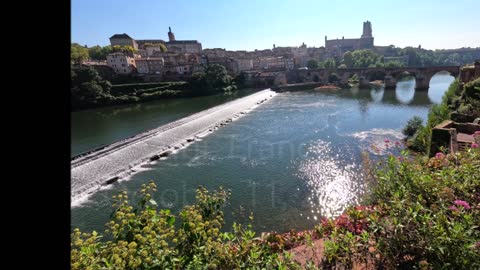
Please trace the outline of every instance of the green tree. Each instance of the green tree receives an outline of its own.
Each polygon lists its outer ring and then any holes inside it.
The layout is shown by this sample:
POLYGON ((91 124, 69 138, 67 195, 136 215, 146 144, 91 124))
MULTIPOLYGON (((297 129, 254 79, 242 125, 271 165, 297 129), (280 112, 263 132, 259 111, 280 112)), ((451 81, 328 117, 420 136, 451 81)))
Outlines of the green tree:
POLYGON ((76 64, 79 64, 89 58, 89 53, 88 49, 82 46, 77 43, 72 43, 71 46, 71 61, 76 64))
POLYGON ((404 64, 397 61, 392 61, 385 63, 385 67, 390 68, 400 67, 404 67, 404 64))
POLYGON ((317 60, 313 59, 309 60, 307 63, 307 67, 310 69, 317 69, 319 65, 317 60))
POLYGON ((402 131, 403 134, 408 137, 412 137, 419 129, 423 127, 422 124, 423 120, 419 117, 418 116, 414 116, 414 117, 409 120, 408 120, 407 124, 402 131))
POLYGON ((77 66, 73 66, 71 72, 71 97, 72 107, 76 108, 95 103, 100 99, 105 98, 111 98, 110 92, 111 86, 112 86, 110 82, 101 78, 96 70, 91 67, 77 66))
POLYGON ((205 95, 223 92, 227 92, 237 89, 231 77, 229 76, 225 67, 221 65, 217 64, 213 64, 207 66, 204 72, 198 72, 193 74, 189 80, 190 88, 200 95, 205 95))
POLYGON ((353 67, 354 65, 354 61, 353 57, 352 52, 348 51, 344 53, 343 58, 343 64, 344 64, 348 67, 353 67))
POLYGON ((89 51, 90 58, 96 60, 106 60, 106 56, 111 53, 113 52, 112 46, 107 46, 101 47, 97 45, 88 49, 89 51))
POLYGON ((377 62, 381 62, 381 56, 368 49, 364 49, 366 50, 356 50, 351 53, 352 57, 353 65, 353 67, 358 67, 362 68, 369 67, 377 67, 377 62))
POLYGON ((324 67, 327 69, 335 69, 336 67, 336 62, 334 58, 329 58, 327 59, 326 59, 324 63, 324 67))

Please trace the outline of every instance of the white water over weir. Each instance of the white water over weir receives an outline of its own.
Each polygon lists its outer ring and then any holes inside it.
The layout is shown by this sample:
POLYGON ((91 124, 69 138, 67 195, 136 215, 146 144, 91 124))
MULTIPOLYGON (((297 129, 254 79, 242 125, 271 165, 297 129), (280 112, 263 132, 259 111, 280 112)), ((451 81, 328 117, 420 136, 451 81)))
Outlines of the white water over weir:
POLYGON ((81 199, 96 191, 102 186, 115 182, 121 176, 129 173, 132 168, 141 164, 156 160, 166 152, 177 149, 195 140, 195 136, 206 132, 222 124, 240 116, 244 112, 253 108, 277 94, 271 90, 267 89, 211 108, 159 127, 157 128, 111 144, 90 153, 71 159, 71 200, 72 206, 81 199))

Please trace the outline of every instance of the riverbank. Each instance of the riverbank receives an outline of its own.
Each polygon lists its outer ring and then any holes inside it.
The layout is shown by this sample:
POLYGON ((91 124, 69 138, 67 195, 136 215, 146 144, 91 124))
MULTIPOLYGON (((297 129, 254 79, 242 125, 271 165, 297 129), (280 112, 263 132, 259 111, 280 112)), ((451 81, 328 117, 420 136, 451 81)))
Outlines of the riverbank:
POLYGON ((192 143, 198 138, 207 134, 229 123, 275 95, 276 93, 268 89, 253 94, 206 110, 129 138, 106 146, 94 152, 72 158, 71 167, 71 176, 72 204, 75 204, 78 200, 95 191, 103 185, 108 185, 133 172, 133 168, 142 164, 154 161, 192 143))

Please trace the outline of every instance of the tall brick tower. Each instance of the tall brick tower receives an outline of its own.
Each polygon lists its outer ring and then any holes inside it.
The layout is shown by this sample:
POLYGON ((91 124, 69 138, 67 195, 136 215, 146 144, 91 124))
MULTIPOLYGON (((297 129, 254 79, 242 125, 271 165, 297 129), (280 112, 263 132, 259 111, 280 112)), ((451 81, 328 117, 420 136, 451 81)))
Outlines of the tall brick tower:
POLYGON ((363 23, 363 32, 361 38, 372 37, 372 31, 371 22, 367 21, 363 23))
POLYGON ((175 36, 173 32, 171 31, 171 27, 169 27, 168 38, 169 36, 169 41, 172 42, 170 41, 175 41, 175 36))

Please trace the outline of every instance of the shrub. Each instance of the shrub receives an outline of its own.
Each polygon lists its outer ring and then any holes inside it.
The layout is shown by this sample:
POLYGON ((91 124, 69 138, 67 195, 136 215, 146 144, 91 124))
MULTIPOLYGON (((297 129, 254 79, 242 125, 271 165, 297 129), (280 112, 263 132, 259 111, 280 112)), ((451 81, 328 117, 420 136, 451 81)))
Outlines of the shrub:
POLYGON ((408 137, 412 137, 417 131, 419 128, 423 127, 422 123, 423 121, 420 117, 416 116, 414 116, 414 117, 409 120, 408 120, 407 124, 402 131, 403 134, 408 137))
POLYGON ((406 151, 398 158, 391 156, 375 168, 371 181, 372 193, 365 202, 368 207, 348 209, 342 218, 343 222, 340 226, 337 221, 323 221, 316 229, 325 236, 325 265, 341 264, 348 267, 354 262, 368 263, 382 269, 478 269, 480 265, 480 207, 480 197, 478 192, 480 187, 480 150, 472 148, 464 152, 446 155, 440 152, 434 157, 425 161, 418 159, 410 160, 406 151))
POLYGON ((156 202, 151 198, 157 187, 152 181, 147 185, 143 185, 140 191, 141 197, 136 208, 129 203, 127 192, 123 192, 114 197, 114 210, 111 221, 106 224, 105 237, 96 232, 88 233, 83 233, 78 229, 74 229, 71 238, 71 263, 72 269, 299 269, 298 265, 291 260, 289 253, 277 252, 269 243, 254 237, 256 233, 251 230, 251 226, 244 227, 234 223, 232 232, 221 232, 224 221, 222 209, 231 193, 221 188, 211 193, 203 187, 197 188, 196 204, 185 206, 178 215, 171 214, 169 210, 158 210, 156 202))
POLYGON ((138 92, 152 92, 169 89, 174 90, 179 90, 183 89, 187 82, 156 82, 154 83, 145 83, 123 84, 113 85, 111 89, 112 95, 119 95, 130 94, 138 92))

